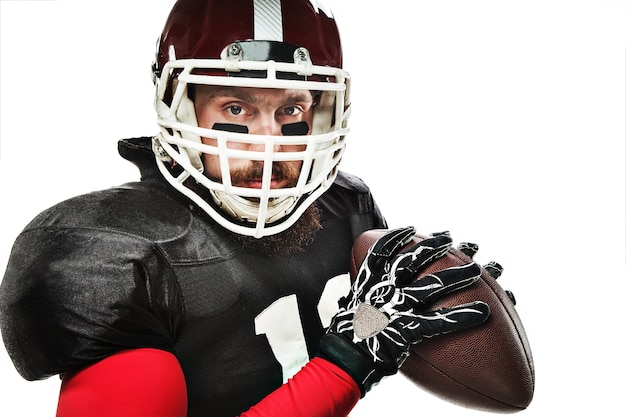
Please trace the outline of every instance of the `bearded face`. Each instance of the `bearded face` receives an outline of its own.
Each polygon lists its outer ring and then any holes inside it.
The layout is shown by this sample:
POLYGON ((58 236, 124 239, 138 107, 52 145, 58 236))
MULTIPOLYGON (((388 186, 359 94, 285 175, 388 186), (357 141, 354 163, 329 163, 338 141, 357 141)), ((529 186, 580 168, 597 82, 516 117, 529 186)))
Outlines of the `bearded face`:
MULTIPOLYGON (((213 129, 230 129, 236 131, 244 131, 252 135, 263 135, 282 136, 285 126, 305 126, 305 134, 312 123, 314 100, 313 95, 308 90, 291 90, 248 88, 204 86, 196 86, 194 101, 198 126, 213 129)), ((261 189, 263 162, 243 159, 229 158, 228 163, 232 184, 240 187, 261 189)), ((270 188, 281 188, 295 185, 302 164, 301 160, 274 162, 270 188)), ((221 162, 218 155, 203 154, 203 162, 205 169, 205 175, 213 179, 222 180, 221 162)), ((262 152, 266 149, 264 143, 233 142, 226 145, 229 149, 262 152)), ((303 144, 290 145, 275 145, 274 152, 301 152, 305 148, 303 144)), ((203 137, 202 142, 207 145, 217 147, 217 139, 203 137)))
MULTIPOLYGON (((262 135, 279 136, 285 134, 293 134, 294 127, 298 127, 300 134, 307 134, 312 123, 313 110, 315 99, 311 91, 235 87, 195 86, 193 98, 198 126, 209 129, 248 133, 252 135, 262 135)), ((320 228, 319 209, 314 205, 307 209, 298 221, 285 231, 258 239, 245 237, 238 238, 246 248, 256 248, 269 253, 274 252, 288 253, 300 250, 313 239, 314 234, 320 228)), ((242 188, 261 189, 263 185, 263 175, 264 161, 247 159, 228 158, 228 173, 231 185, 242 188)), ((302 166, 302 160, 273 161, 269 188, 274 189, 296 186, 302 166)), ((219 155, 205 153, 201 155, 204 168, 204 175, 217 182, 224 182, 223 162, 219 155)), ((263 152, 266 146, 263 142, 248 143, 239 141, 230 141, 225 144, 231 150, 263 152)), ((281 144, 274 147, 273 152, 302 152, 306 146, 301 144, 281 144)), ((208 137, 202 137, 203 144, 218 147, 217 139, 208 137)), ((254 202, 255 198, 247 198, 254 202)))

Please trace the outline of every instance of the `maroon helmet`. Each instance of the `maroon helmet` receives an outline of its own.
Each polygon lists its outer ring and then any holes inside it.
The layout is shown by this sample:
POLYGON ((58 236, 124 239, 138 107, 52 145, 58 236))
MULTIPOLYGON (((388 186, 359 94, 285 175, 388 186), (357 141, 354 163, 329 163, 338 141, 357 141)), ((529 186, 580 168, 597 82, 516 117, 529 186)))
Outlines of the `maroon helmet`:
POLYGON ((160 132, 152 142, 160 171, 174 187, 193 200, 221 225, 237 233, 260 237, 280 232, 292 225, 313 201, 326 191, 336 177, 338 164, 345 148, 349 102, 349 74, 342 70, 342 49, 337 27, 331 11, 316 0, 179 0, 172 9, 158 43, 153 69, 156 92, 155 104, 160 132), (312 125, 307 133, 283 131, 283 136, 268 136, 198 127, 194 105, 188 94, 194 85, 204 85, 309 90, 316 94, 312 125), (276 144, 302 145, 304 151, 290 154, 290 160, 302 161, 300 178, 294 187, 273 189, 265 183, 258 189, 234 186, 226 176, 218 182, 203 175, 202 153, 220 155, 221 173, 229 173, 228 160, 233 157, 227 143, 245 143, 266 143, 265 152, 237 152, 236 158, 263 161, 265 170, 271 173, 273 161, 281 160, 281 152, 274 150, 276 144), (206 187, 209 197, 203 199, 195 190, 198 185, 206 187), (219 145, 210 146, 202 142, 201 137, 215 139, 219 145), (191 176, 197 184, 193 187, 187 187, 191 176))
MULTIPOLYGON (((302 46, 307 48, 313 65, 342 68, 342 49, 338 30, 331 12, 317 1, 255 1, 251 0, 205 1, 179 0, 172 9, 159 40, 155 62, 155 74, 160 75, 166 63, 172 59, 169 48, 174 47, 176 59, 220 59, 227 46, 236 41, 272 41, 297 47, 302 46)), ((260 54, 254 60, 262 61, 273 60, 285 62, 279 46, 276 50, 257 48, 260 54)))

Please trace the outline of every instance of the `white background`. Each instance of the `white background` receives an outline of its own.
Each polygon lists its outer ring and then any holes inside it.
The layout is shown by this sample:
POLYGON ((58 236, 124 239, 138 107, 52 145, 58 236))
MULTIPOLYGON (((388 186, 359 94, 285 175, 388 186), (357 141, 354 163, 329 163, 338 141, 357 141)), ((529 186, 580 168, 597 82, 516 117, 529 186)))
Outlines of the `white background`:
MULTIPOLYGON (((624 1, 555 0, 493 1, 329 0, 343 34, 345 67, 353 76, 352 130, 343 168, 367 180, 392 227, 413 224, 422 232, 450 230, 455 240, 479 242, 478 262, 499 261, 506 270, 498 282, 515 293, 537 365, 535 399, 523 416, 568 415, 619 415, 623 406, 624 344, 617 337, 624 330, 625 252, 625 113, 626 9, 624 1)), ((155 133, 150 72, 154 46, 172 2, 161 0, 53 1, 1 0, 1 21, 0 264, 3 272, 13 240, 31 218, 46 207, 74 195, 136 179, 136 169, 115 155, 117 139, 155 133)), ((400 376, 385 381, 357 406, 353 416, 442 414, 448 417, 487 415, 448 404, 418 390, 400 376)), ((15 371, 4 349, 0 349, 0 414, 7 416, 54 416, 59 379, 24 382, 15 371)))

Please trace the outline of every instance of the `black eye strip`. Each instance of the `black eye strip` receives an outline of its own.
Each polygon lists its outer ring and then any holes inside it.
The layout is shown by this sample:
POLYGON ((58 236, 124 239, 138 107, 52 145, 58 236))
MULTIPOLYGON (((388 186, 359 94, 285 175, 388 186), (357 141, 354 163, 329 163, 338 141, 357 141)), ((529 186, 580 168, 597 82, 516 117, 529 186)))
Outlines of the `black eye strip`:
MULTIPOLYGON (((300 122, 282 125, 281 130, 282 134, 286 136, 299 136, 308 134, 309 130, 309 127, 307 123, 303 121, 300 122)), ((241 133, 245 134, 249 133, 247 126, 243 125, 224 123, 215 123, 212 128, 215 130, 217 130, 235 133, 241 133)))
POLYGON ((212 129, 217 130, 235 133, 241 133, 246 134, 249 132, 247 126, 243 125, 234 124, 226 123, 215 123, 212 128, 212 129))
POLYGON ((282 134, 286 136, 295 136, 306 135, 309 131, 309 127, 307 123, 303 121, 300 122, 282 125, 281 130, 282 134))

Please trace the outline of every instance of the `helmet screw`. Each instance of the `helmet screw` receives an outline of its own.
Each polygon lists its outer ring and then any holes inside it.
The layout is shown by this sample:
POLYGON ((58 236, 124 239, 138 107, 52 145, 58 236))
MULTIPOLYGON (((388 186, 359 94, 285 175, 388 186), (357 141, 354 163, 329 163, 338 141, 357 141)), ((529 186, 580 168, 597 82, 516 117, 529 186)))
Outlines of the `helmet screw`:
POLYGON ((296 63, 302 63, 311 64, 309 53, 307 49, 303 47, 300 47, 295 50, 294 55, 294 59, 296 63))
POLYGON ((227 55, 230 58, 234 58, 239 57, 242 51, 241 45, 238 43, 233 43, 228 46, 227 55))

